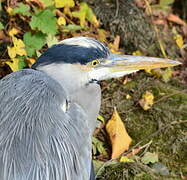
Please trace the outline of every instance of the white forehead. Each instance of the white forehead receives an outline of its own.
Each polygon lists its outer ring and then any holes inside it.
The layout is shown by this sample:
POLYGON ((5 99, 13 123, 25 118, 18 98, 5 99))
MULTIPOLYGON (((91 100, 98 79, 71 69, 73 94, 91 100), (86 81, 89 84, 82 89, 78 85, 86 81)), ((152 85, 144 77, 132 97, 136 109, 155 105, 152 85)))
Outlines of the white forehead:
POLYGON ((99 48, 101 49, 105 47, 106 46, 102 43, 98 41, 93 38, 87 37, 75 37, 67 39, 66 39, 60 42, 59 43, 59 44, 74 45, 75 45, 88 48, 99 48))

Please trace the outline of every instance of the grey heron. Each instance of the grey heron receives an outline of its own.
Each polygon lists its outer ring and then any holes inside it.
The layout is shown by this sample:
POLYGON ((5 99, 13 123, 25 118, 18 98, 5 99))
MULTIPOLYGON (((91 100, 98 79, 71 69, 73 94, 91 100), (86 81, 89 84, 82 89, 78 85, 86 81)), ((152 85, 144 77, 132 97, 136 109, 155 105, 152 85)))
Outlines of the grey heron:
POLYGON ((100 86, 97 82, 108 78, 119 77, 135 72, 141 69, 149 68, 151 69, 178 65, 180 62, 167 59, 151 58, 138 56, 118 55, 110 53, 109 49, 102 43, 94 39, 86 37, 76 37, 64 40, 48 49, 43 53, 32 67, 32 69, 25 69, 9 74, 0 81, 0 180, 86 180, 93 179, 92 175, 91 156, 91 137, 94 130, 101 103, 101 91, 100 86))

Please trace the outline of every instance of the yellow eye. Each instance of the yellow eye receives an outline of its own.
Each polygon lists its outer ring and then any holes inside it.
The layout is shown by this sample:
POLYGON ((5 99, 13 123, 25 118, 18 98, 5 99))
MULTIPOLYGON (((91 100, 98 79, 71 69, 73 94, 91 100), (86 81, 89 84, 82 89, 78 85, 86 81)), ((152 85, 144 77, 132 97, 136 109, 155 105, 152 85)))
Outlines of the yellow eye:
POLYGON ((98 64, 99 64, 99 61, 98 60, 95 60, 91 61, 91 66, 94 67, 98 64))

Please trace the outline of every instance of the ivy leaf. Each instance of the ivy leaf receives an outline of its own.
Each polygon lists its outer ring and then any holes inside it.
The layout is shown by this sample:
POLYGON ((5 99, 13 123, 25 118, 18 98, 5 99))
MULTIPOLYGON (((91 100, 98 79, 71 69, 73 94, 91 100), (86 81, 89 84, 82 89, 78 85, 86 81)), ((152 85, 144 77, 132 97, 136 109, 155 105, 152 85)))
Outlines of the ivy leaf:
POLYGON ((32 29, 35 30, 39 30, 44 33, 49 34, 55 35, 57 32, 57 20, 54 13, 52 11, 48 10, 44 10, 39 12, 34 16, 33 16, 30 23, 29 23, 32 29))
POLYGON ((56 8, 70 7, 74 7, 75 5, 74 0, 55 0, 55 4, 56 8))
POLYGON ((26 46, 27 55, 30 57, 31 57, 35 54, 36 50, 37 50, 41 49, 43 45, 44 45, 46 41, 45 38, 46 36, 44 34, 40 33, 41 32, 32 35, 31 32, 28 32, 24 34, 23 39, 26 46))
POLYGON ((0 30, 4 29, 4 25, 0 22, 0 30))
POLYGON ((28 11, 30 11, 30 7, 27 5, 22 3, 18 3, 18 7, 13 9, 13 14, 21 14, 25 16, 29 16, 32 14, 28 11))

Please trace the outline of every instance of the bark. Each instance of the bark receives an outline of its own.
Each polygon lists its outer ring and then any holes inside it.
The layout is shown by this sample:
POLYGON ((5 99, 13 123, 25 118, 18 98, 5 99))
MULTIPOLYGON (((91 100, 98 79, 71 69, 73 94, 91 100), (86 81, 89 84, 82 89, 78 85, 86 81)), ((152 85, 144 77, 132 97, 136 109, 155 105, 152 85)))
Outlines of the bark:
POLYGON ((150 22, 150 19, 146 16, 142 10, 137 7, 134 1, 135 0, 86 0, 89 5, 91 6, 95 13, 102 23, 103 27, 104 28, 108 30, 113 34, 111 35, 120 35, 122 42, 122 44, 126 50, 126 51, 131 52, 137 50, 137 49, 143 51, 147 50, 155 41, 156 37, 155 33, 150 22))

